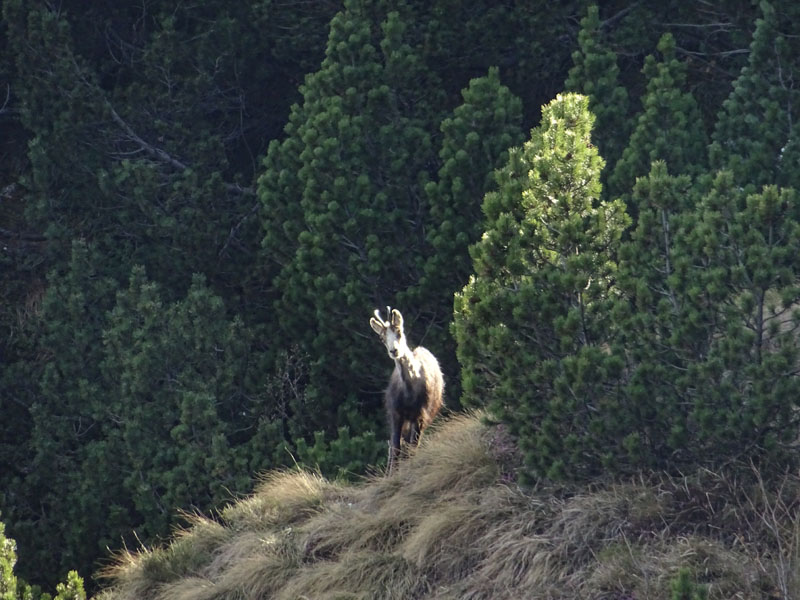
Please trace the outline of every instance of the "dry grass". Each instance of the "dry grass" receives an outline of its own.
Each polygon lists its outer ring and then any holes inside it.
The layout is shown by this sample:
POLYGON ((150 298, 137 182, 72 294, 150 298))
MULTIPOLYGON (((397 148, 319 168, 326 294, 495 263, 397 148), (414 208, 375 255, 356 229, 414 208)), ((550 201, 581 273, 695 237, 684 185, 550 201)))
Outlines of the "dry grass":
POLYGON ((245 530, 271 528, 276 525, 288 526, 313 514, 325 503, 344 497, 347 492, 342 486, 329 482, 317 474, 300 471, 275 471, 264 476, 251 497, 228 506, 222 512, 222 519, 235 529, 245 530))
POLYGON ((119 556, 117 565, 108 571, 111 585, 101 596, 104 600, 151 599, 182 600, 434 598, 438 599, 589 598, 597 600, 669 599, 671 583, 680 569, 689 568, 696 580, 706 585, 711 598, 800 598, 798 558, 800 554, 800 477, 787 475, 776 485, 768 485, 756 475, 738 480, 708 472, 575 488, 520 489, 513 482, 514 446, 501 429, 486 427, 477 416, 459 416, 445 422, 428 434, 415 455, 404 461, 392 477, 376 477, 353 487, 332 483, 316 475, 298 471, 269 474, 251 497, 228 506, 215 521, 198 517, 166 547, 119 556))

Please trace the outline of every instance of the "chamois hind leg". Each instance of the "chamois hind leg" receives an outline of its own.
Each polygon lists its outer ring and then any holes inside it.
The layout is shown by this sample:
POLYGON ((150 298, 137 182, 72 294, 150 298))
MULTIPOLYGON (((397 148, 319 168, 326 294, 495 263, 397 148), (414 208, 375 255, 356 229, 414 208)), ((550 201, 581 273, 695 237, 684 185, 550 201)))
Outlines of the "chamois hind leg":
POLYGON ((413 423, 410 421, 406 421, 403 426, 402 433, 402 439, 405 446, 409 446, 412 442, 413 430, 413 423))
POLYGON ((397 446, 395 449, 395 463, 398 459, 409 457, 415 435, 415 423, 412 421, 403 420, 401 426, 400 424, 397 430, 398 438, 397 446))

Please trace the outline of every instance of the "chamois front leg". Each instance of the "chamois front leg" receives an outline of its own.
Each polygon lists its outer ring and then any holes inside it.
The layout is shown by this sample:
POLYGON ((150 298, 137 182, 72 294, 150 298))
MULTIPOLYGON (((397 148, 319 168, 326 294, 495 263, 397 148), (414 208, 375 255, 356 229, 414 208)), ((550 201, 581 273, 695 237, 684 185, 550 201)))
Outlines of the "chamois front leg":
POLYGON ((390 433, 389 456, 387 468, 387 472, 391 474, 399 457, 402 422, 399 418, 390 415, 390 421, 391 431, 390 433))
POLYGON ((408 452, 409 448, 417 446, 420 435, 420 424, 415 420, 411 420, 413 421, 409 421, 408 426, 404 435, 404 439, 407 447, 406 452, 408 452))

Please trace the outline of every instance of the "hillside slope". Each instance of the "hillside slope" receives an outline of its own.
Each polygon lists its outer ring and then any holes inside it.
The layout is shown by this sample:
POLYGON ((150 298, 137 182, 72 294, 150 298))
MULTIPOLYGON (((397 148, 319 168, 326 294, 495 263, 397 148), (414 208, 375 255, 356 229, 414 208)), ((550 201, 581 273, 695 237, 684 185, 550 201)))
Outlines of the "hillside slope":
POLYGON ((320 599, 391 598, 484 599, 522 598, 669 599, 680 570, 707 589, 709 598, 798 598, 796 506, 786 498, 797 499, 797 478, 786 478, 776 493, 769 493, 756 476, 747 485, 705 472, 686 477, 591 486, 587 488, 550 487, 521 491, 514 482, 515 455, 511 441, 498 429, 485 426, 478 416, 460 416, 442 422, 392 477, 375 477, 357 485, 338 484, 303 471, 270 473, 251 497, 232 503, 214 520, 198 516, 165 547, 123 554, 106 573, 108 587, 97 597, 103 600, 320 599))

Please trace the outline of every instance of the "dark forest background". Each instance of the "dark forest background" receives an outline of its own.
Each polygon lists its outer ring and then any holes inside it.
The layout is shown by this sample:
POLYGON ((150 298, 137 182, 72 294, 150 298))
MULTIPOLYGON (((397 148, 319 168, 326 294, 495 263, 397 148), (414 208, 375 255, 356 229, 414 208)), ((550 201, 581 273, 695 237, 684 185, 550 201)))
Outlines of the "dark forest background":
POLYGON ((300 463, 333 477, 356 477, 381 466, 386 454, 382 391, 392 365, 367 325, 373 308, 389 305, 402 309, 411 342, 427 345, 443 363, 449 410, 485 405, 518 436, 529 478, 588 479, 603 474, 745 461, 784 467, 795 462, 799 275, 800 91, 800 8, 792 1, 551 2, 326 0, 166 1, 3 0, 0 27, 0 518, 18 545, 20 576, 51 588, 71 568, 88 578, 115 549, 157 543, 180 521, 178 509, 208 512, 250 489, 258 472, 300 463))

